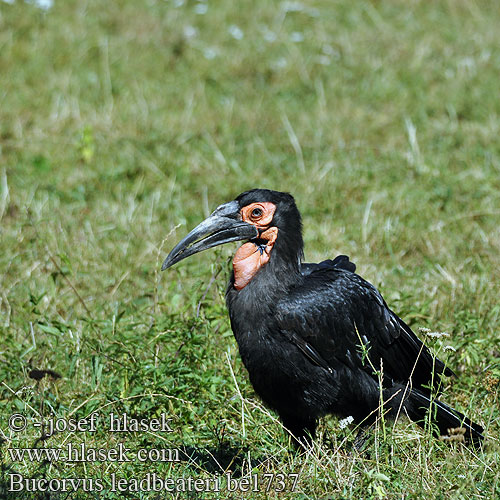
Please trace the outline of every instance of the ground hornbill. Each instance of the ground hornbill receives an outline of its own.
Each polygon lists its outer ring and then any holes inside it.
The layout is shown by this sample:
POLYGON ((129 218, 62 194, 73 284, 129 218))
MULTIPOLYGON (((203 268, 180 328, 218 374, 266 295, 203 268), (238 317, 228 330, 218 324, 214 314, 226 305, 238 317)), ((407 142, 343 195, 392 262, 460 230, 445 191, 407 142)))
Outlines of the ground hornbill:
POLYGON ((189 256, 206 249, 232 241, 247 240, 237 251, 233 260, 233 270, 226 294, 232 328, 253 387, 266 404, 277 411, 284 425, 296 439, 306 443, 314 435, 318 418, 331 413, 343 418, 351 417, 355 423, 365 426, 371 425, 382 412, 391 419, 403 414, 423 426, 427 415, 431 416, 435 434, 446 436, 450 429, 468 442, 480 443, 483 429, 460 413, 434 398, 440 391, 440 375, 453 375, 441 360, 435 358, 404 321, 391 311, 377 289, 355 273, 355 266, 345 255, 316 264, 302 263, 303 249, 301 217, 291 194, 262 189, 255 189, 241 194, 233 201, 220 205, 210 216, 187 235, 169 254, 162 266, 164 270, 189 256))

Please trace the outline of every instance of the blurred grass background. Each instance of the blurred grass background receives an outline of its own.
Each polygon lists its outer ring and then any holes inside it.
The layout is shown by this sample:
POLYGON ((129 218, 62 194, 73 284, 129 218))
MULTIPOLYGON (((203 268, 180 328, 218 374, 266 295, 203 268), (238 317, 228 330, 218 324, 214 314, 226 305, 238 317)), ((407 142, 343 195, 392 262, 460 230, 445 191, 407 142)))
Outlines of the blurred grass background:
MULTIPOLYGON (((0 2, 0 418, 3 471, 17 471, 28 477, 108 477, 112 470, 122 477, 138 477, 153 469, 165 475, 209 477, 228 468, 239 472, 301 472, 296 491, 251 493, 252 498, 499 498, 498 385, 500 374, 499 306, 500 196, 499 3, 492 1, 243 1, 56 1, 48 8, 13 0, 0 2), (446 447, 408 424, 400 423, 385 442, 377 437, 366 455, 349 455, 352 435, 333 418, 325 419, 316 448, 301 456, 290 451, 285 433, 254 395, 238 355, 225 310, 224 291, 233 246, 199 255, 159 277, 159 264, 176 241, 220 204, 255 186, 292 192, 303 214, 307 261, 315 261, 346 252, 357 265, 359 273, 380 288, 390 306, 413 326, 448 332, 450 336, 429 342, 460 376, 444 399, 486 426, 489 447, 483 452, 446 447), (165 412, 176 416, 175 434, 167 436, 169 446, 197 447, 200 457, 189 464, 77 464, 8 463, 6 448, 34 445, 40 430, 16 434, 8 430, 7 417, 18 410, 29 416, 85 416, 95 410, 122 412, 151 418, 165 412), (63 378, 36 382, 28 376, 31 369, 55 369, 63 378), (219 456, 219 469, 207 456, 219 456)), ((53 436, 43 446, 85 441, 96 447, 110 446, 116 437, 103 431, 93 435, 53 436)), ((164 447, 162 436, 135 434, 126 437, 129 446, 164 447)), ((110 493, 95 493, 95 498, 123 498, 110 493)), ((151 498, 145 492, 129 498, 151 498)))

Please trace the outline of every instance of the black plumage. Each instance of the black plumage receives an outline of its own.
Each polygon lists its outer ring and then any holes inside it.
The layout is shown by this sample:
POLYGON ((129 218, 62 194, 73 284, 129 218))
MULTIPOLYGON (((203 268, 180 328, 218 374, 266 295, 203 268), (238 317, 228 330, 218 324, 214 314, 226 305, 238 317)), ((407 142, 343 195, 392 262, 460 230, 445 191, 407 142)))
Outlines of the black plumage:
POLYGON ((253 386, 264 402, 278 412, 284 424, 297 440, 306 440, 314 436, 318 418, 331 413, 343 418, 351 416, 357 424, 368 425, 374 422, 381 407, 381 398, 386 416, 393 418, 404 413, 422 426, 429 409, 432 415, 436 434, 446 435, 449 428, 463 428, 465 440, 477 443, 482 439, 482 428, 435 398, 441 391, 441 375, 452 376, 451 370, 432 354, 408 326, 389 308, 376 288, 355 273, 355 266, 345 255, 316 264, 304 263, 301 218, 292 196, 286 193, 257 189, 242 194, 232 202, 222 205, 173 249, 164 263, 163 269, 194 253, 221 243, 245 239, 251 242, 240 249, 245 266, 240 283, 237 251, 234 270, 226 294, 231 323, 241 356, 253 386), (277 236, 269 237, 269 228, 276 232, 277 236))

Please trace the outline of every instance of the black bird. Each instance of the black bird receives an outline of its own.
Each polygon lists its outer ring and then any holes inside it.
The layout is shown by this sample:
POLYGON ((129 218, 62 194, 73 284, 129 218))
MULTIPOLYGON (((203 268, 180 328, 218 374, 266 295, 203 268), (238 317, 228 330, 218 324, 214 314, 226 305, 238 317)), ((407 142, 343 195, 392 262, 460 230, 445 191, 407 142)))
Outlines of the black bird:
POLYGON ((306 442, 314 436, 318 418, 330 413, 342 418, 353 417, 354 423, 369 427, 376 419, 382 407, 387 417, 395 418, 402 413, 423 427, 428 410, 433 419, 435 435, 447 435, 452 428, 468 442, 478 443, 483 439, 481 427, 434 397, 440 393, 440 375, 450 376, 454 373, 431 353, 404 321, 391 311, 375 287, 355 273, 355 265, 344 255, 317 264, 303 263, 303 245, 301 217, 291 194, 262 189, 255 189, 241 194, 233 201, 220 205, 211 215, 188 234, 168 255, 162 266, 163 270, 200 251, 232 241, 247 240, 237 251, 233 260, 233 270, 226 294, 232 329, 253 387, 267 405, 277 411, 284 425, 298 441, 306 442))

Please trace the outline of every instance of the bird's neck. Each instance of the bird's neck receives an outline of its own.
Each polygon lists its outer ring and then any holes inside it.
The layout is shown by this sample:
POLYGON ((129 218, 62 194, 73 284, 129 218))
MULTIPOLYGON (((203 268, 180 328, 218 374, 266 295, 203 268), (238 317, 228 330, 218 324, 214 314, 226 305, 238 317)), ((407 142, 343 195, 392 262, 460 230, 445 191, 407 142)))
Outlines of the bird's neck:
POLYGON ((256 283, 261 287, 277 288, 280 293, 284 289, 288 289, 296 283, 300 276, 300 266, 301 256, 297 255, 292 258, 288 255, 284 255, 277 249, 275 249, 268 262, 255 276, 256 283))
POLYGON ((258 273, 260 269, 267 265, 271 257, 278 234, 278 229, 275 227, 271 227, 260 235, 260 243, 252 242, 248 242, 242 245, 236 253, 233 260, 234 286, 237 290, 243 289, 254 277, 258 273))
POLYGON ((275 248, 272 252, 269 259, 263 265, 259 264, 258 268, 249 270, 249 274, 244 276, 245 280, 244 286, 241 286, 241 282, 242 276, 238 276, 237 269, 233 264, 234 270, 229 285, 228 293, 231 289, 237 294, 241 295, 241 299, 248 303, 256 304, 261 307, 263 303, 271 303, 276 300, 299 282, 301 278, 300 267, 300 263, 301 255, 297 255, 292 258, 288 255, 284 255, 275 248))
POLYGON ((274 317, 275 306, 293 287, 298 285, 303 278, 300 272, 299 254, 294 260, 282 255, 275 247, 268 262, 258 270, 245 287, 241 289, 235 288, 235 277, 233 272, 226 294, 226 300, 230 316, 232 328, 245 363, 246 351, 258 338, 267 338, 272 327, 270 323, 274 317))
POLYGON ((259 276, 258 282, 264 280, 270 282, 276 279, 280 282, 294 281, 296 275, 300 275, 300 264, 303 257, 303 241, 300 228, 292 232, 285 229, 272 226, 260 233, 258 240, 243 244, 238 250, 233 260, 233 275, 234 287, 239 291, 259 276))

